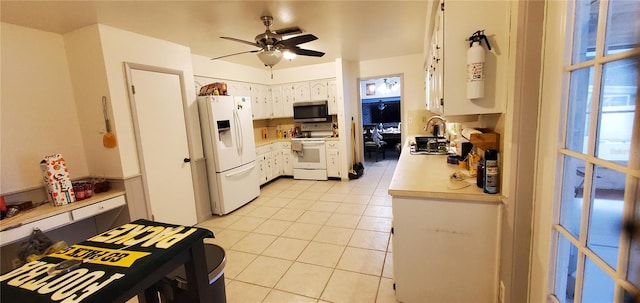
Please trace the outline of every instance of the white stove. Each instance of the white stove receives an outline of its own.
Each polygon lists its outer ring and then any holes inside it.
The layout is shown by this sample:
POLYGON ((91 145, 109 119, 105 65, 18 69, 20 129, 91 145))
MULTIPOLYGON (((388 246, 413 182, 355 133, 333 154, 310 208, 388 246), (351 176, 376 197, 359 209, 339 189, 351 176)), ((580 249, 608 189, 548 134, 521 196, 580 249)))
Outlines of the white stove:
POLYGON ((332 123, 303 123, 301 126, 301 131, 308 136, 304 138, 292 138, 293 164, 293 173, 294 179, 313 180, 327 180, 325 138, 331 136, 332 132, 332 123))

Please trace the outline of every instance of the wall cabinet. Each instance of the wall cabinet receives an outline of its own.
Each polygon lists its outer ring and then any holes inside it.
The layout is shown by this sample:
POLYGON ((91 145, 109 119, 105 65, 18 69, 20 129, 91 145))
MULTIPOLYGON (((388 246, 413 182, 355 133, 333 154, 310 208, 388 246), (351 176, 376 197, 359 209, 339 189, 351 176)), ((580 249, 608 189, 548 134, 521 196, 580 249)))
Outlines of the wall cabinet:
POLYGON ((337 115, 338 113, 338 103, 341 99, 337 92, 337 87, 336 80, 330 80, 326 83, 328 83, 328 106, 329 114, 333 115, 337 115))
MULTIPOLYGON (((246 96, 251 97, 253 118, 255 120, 293 117, 293 103, 300 102, 320 100, 327 100, 329 115, 338 115, 338 103, 341 99, 337 92, 337 87, 335 79, 324 79, 305 82, 288 83, 277 85, 267 85, 228 81, 227 86, 228 95, 237 96, 246 96)), ((222 80, 215 80, 219 82, 226 82, 222 80)))
MULTIPOLYGON (((242 96, 251 97, 251 84, 242 82, 238 82, 230 81, 228 82, 227 83, 227 94, 233 96, 242 96)), ((218 81, 221 82, 225 82, 223 81, 218 81)))
POLYGON ((504 112, 507 95, 506 87, 509 50, 509 11, 510 1, 454 1, 446 0, 442 2, 437 15, 426 64, 426 83, 427 109, 435 113, 443 115, 462 115, 500 113, 504 112), (484 97, 479 99, 466 99, 466 83, 467 79, 466 64, 466 55, 469 48, 468 38, 477 30, 484 30, 492 47, 492 51, 488 51, 486 43, 481 43, 485 51, 484 76, 484 97))
POLYGON ((317 100, 327 100, 328 94, 328 84, 326 80, 321 80, 319 81, 311 81, 309 82, 310 92, 310 100, 316 101, 317 100))
POLYGON ((399 302, 498 302, 498 253, 500 248, 499 237, 501 204, 497 202, 489 202, 403 197, 394 196, 392 201, 393 221, 393 259, 396 296, 399 302))
POLYGON ((271 118, 272 113, 271 98, 271 91, 269 86, 258 84, 251 84, 251 95, 253 118, 254 120, 259 119, 266 119, 271 118))
POLYGON ((284 117, 293 117, 293 110, 294 96, 293 85, 291 84, 282 84, 281 87, 282 98, 283 114, 284 117))
POLYGON ((326 154, 327 160, 326 158, 327 168, 327 177, 334 177, 341 178, 340 167, 340 161, 339 152, 338 141, 326 141, 325 145, 326 147, 326 154))
POLYGON ((292 84, 293 94, 293 102, 295 103, 299 102, 310 101, 311 99, 309 82, 297 82, 299 83, 294 83, 292 84))
POLYGON ((276 118, 287 117, 284 115, 284 111, 282 99, 282 85, 275 85, 270 87, 271 99, 271 118, 276 118))

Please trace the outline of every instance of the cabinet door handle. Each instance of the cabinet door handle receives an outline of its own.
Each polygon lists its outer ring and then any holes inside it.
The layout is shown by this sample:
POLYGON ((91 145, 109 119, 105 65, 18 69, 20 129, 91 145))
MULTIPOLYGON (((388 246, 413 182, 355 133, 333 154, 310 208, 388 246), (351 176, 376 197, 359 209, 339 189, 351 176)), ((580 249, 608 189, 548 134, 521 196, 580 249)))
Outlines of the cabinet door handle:
POLYGON ((184 163, 189 163, 191 161, 190 158, 185 158, 183 159, 184 163))

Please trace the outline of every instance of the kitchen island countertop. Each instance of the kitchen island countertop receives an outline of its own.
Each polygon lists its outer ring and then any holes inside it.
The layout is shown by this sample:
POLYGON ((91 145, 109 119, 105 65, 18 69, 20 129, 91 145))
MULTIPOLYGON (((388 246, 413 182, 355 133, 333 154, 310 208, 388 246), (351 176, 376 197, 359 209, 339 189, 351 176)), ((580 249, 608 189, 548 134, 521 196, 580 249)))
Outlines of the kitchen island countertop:
POLYGON ((447 164, 447 155, 411 155, 409 144, 405 144, 402 151, 389 187, 388 193, 393 196, 446 199, 457 200, 480 201, 501 203, 501 194, 485 194, 482 189, 476 186, 475 177, 464 181, 454 181, 450 180, 450 175, 462 169, 457 165, 447 164))

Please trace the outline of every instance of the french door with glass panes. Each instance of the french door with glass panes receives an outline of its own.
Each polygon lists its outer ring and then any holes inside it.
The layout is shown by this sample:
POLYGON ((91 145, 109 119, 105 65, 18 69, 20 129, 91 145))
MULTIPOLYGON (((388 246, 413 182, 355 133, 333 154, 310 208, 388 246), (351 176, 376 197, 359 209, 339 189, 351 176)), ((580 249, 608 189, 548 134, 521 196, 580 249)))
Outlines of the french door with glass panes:
POLYGON ((639 234, 633 237, 623 229, 624 224, 635 221, 640 226, 640 167, 638 96, 638 59, 640 35, 640 1, 620 0, 599 1, 591 0, 567 1, 565 61, 562 68, 564 80, 562 98, 556 103, 559 108, 560 133, 556 142, 560 142, 556 152, 558 178, 552 223, 550 283, 551 300, 557 302, 625 302, 638 294, 640 265, 639 234))

